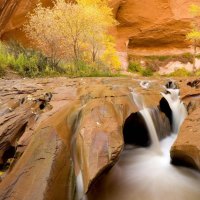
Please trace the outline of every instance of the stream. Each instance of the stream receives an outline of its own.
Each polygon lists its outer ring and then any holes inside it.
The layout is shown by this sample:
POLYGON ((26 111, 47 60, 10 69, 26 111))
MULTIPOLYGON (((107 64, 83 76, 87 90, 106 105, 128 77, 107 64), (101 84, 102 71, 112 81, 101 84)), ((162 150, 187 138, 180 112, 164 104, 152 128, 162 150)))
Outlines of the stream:
POLYGON ((170 153, 170 149, 176 139, 179 129, 187 114, 186 108, 185 107, 179 96, 179 90, 175 88, 165 88, 165 92, 161 93, 164 98, 166 99, 172 111, 172 121, 171 134, 163 139, 159 141, 155 126, 149 109, 145 107, 142 97, 132 90, 131 94, 134 102, 140 110, 139 112, 146 124, 151 142, 151 145, 147 147, 142 147, 131 145, 125 145, 124 151, 122 152, 118 161, 111 170, 105 172, 102 176, 90 190, 86 196, 79 199, 90 200, 200 200, 200 173, 190 168, 171 165, 170 153))

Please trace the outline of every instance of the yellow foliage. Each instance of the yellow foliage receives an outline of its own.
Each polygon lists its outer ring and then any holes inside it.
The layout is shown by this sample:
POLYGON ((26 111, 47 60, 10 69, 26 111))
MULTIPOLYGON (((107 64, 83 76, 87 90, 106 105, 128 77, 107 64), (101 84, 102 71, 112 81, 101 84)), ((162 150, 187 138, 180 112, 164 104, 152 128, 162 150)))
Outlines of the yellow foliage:
POLYGON ((101 57, 102 61, 109 65, 109 67, 110 67, 116 70, 119 70, 121 66, 121 63, 117 54, 114 42, 112 41, 114 40, 113 37, 109 36, 105 36, 104 38, 105 50, 101 57))
POLYGON ((194 29, 186 35, 186 38, 189 40, 200 40, 200 31, 194 29))
MULTIPOLYGON (((45 8, 39 3, 33 13, 28 15, 29 21, 24 27, 24 29, 28 37, 32 39, 45 54, 55 59, 59 59, 63 58, 69 60, 77 61, 82 59, 91 60, 91 62, 95 62, 97 58, 99 58, 103 51, 106 51, 103 53, 108 55, 109 50, 110 51, 109 55, 114 54, 114 44, 111 49, 111 41, 110 46, 105 44, 105 36, 109 27, 114 26, 116 22, 113 16, 111 8, 109 8, 107 4, 107 0, 77 0, 77 3, 67 3, 63 0, 55 0, 53 8, 45 8)), ((113 59, 112 57, 108 56, 106 60, 113 59)), ((117 59, 111 62, 117 63, 117 59)))
POLYGON ((198 20, 197 16, 200 16, 200 7, 194 4, 193 4, 189 7, 189 11, 194 17, 192 23, 192 25, 193 29, 186 35, 186 39, 196 42, 200 40, 200 27, 199 18, 198 20))
POLYGON ((189 11, 190 13, 195 16, 199 16, 200 14, 200 6, 193 4, 191 6, 190 4, 189 11))

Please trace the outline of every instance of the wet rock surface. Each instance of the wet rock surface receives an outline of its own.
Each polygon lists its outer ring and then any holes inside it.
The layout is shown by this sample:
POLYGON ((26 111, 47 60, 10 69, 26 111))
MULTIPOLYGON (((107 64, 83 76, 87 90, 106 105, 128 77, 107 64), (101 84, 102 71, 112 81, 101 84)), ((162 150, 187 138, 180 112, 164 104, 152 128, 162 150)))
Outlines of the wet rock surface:
POLYGON ((190 114, 186 119, 183 124, 180 130, 179 135, 176 141, 172 147, 171 150, 171 154, 172 162, 177 165, 182 165, 192 167, 196 169, 200 170, 200 133, 199 128, 200 112, 200 108, 198 108, 190 114))
MULTIPOLYGON (((154 80, 150 79, 144 80, 149 82, 148 88, 142 87, 140 79, 124 78, 79 78, 75 79, 61 78, 48 78, 46 79, 0 80, 0 167, 1 174, 0 193, 0 199, 43 199, 73 199, 75 195, 75 181, 78 174, 82 173, 84 192, 87 192, 96 179, 105 170, 113 166, 118 159, 124 145, 123 136, 123 129, 125 121, 132 113, 137 113, 139 109, 130 92, 143 96, 143 104, 149 107, 157 109, 161 96, 160 92, 164 91, 163 87, 167 80, 161 79, 154 80)), ((190 94, 196 94, 200 91, 194 87, 192 91, 188 90, 187 80, 177 80, 183 90, 182 97, 187 105, 192 100, 185 97, 190 94)), ((163 133, 163 127, 168 127, 169 121, 164 113, 161 113, 159 120, 163 126, 157 124, 156 128, 158 132, 163 133)), ((191 112, 198 113, 194 110, 199 107, 197 105, 191 112)), ((158 136, 162 139, 166 134, 158 136)), ((152 112, 153 118, 158 118, 152 112)), ((135 129, 132 134, 138 134, 135 129)))

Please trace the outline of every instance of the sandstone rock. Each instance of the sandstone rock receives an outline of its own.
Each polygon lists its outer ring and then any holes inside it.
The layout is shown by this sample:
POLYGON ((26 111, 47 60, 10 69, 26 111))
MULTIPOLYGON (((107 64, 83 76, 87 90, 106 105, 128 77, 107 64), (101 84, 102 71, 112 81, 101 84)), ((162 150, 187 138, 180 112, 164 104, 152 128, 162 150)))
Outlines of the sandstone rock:
POLYGON ((200 86, 200 79, 197 79, 191 82, 190 81, 186 84, 189 85, 191 87, 199 88, 200 86))
POLYGON ((199 111, 200 113, 200 108, 198 108, 189 115, 186 119, 181 127, 177 140, 176 140, 171 149, 171 153, 172 162, 176 164, 189 166, 200 170, 200 143, 199 122, 200 118, 199 111))
POLYGON ((54 128, 50 127, 45 128, 40 130, 33 138, 27 149, 23 155, 20 160, 9 174, 5 178, 0 186, 0 199, 36 199, 40 200, 47 199, 56 199, 60 200, 69 199, 73 199, 74 193, 73 172, 71 168, 72 164, 70 158, 70 154, 69 149, 62 140, 59 136, 54 128))
MULTIPOLYGON (((1 0, 0 3, 0 25, 1 29, 0 33, 0 37, 8 40, 11 39, 18 39, 21 41, 25 42, 28 40, 27 39, 21 29, 23 25, 26 20, 26 15, 34 9, 39 1, 38 0, 30 1, 21 0, 17 1, 13 0, 1 0)), ((52 5, 53 0, 42 0, 43 5, 48 6, 52 5)))
POLYGON ((114 10, 118 9, 116 16, 117 19, 120 23, 117 28, 116 33, 118 40, 118 48, 123 52, 126 48, 126 44, 128 40, 128 52, 133 54, 142 53, 138 50, 146 50, 152 52, 156 49, 159 50, 166 49, 181 48, 183 49, 188 47, 188 44, 185 40, 185 35, 190 28, 190 22, 191 16, 189 15, 188 8, 190 4, 195 3, 199 4, 199 1, 192 1, 188 0, 183 3, 179 0, 161 1, 157 0, 153 0, 149 1, 145 0, 139 1, 126 0, 120 2, 120 5, 116 4, 114 10))
MULTIPOLYGON (((119 25, 110 32, 117 38, 117 47, 119 52, 127 52, 127 48, 130 54, 140 53, 145 54, 145 51, 149 52, 162 51, 169 54, 169 50, 173 51, 175 49, 173 48, 182 49, 188 48, 188 43, 185 39, 185 35, 190 28, 191 15, 189 15, 188 8, 190 4, 194 3, 199 4, 198 0, 193 1, 189 0, 184 1, 184 3, 180 0, 172 0, 168 1, 164 0, 149 0, 151 1, 144 0, 140 1, 132 0, 109 0, 109 3, 113 10, 115 17, 119 21, 119 25)), ((17 39, 26 43, 27 39, 21 29, 22 26, 26 20, 25 15, 35 7, 38 2, 37 0, 29 1, 21 0, 17 1, 11 0, 1 0, 0 3, 0 31, 0 35, 2 39, 17 39)), ((53 0, 42 0, 42 3, 46 6, 52 5, 53 0)))
POLYGON ((74 145, 74 157, 76 170, 76 174, 80 173, 83 175, 84 191, 87 192, 89 188, 96 178, 106 169, 110 167, 115 163, 119 156, 119 155, 123 148, 123 143, 122 127, 125 120, 132 111, 137 111, 137 108, 129 97, 122 89, 117 90, 114 88, 100 84, 93 84, 93 88, 89 87, 83 88, 79 91, 83 108, 81 109, 79 118, 74 135, 75 139, 74 145), (87 95, 83 95, 87 91, 87 95))
POLYGON ((30 110, 31 106, 29 104, 27 107, 27 105, 22 108, 19 108, 14 112, 9 113, 0 117, 0 125, 1 129, 0 136, 0 164, 4 164, 5 158, 3 162, 2 158, 4 154, 4 152, 12 146, 17 146, 17 142, 19 139, 23 134, 24 133, 28 123, 31 118, 35 116, 34 115, 30 110), (29 112, 26 111, 29 110, 29 112))
MULTIPOLYGON (((47 79, 0 80, 0 86, 3 90, 0 94, 0 110, 9 107, 11 101, 18 102, 11 112, 5 113, 1 115, 2 123, 0 129, 5 136, 8 132, 9 141, 16 141, 14 134, 22 124, 28 123, 26 128, 17 139, 17 147, 16 152, 23 155, 15 160, 9 169, 4 175, 0 187, 0 198, 9 197, 11 200, 14 193, 14 199, 21 199, 23 192, 22 184, 27 191, 23 194, 26 200, 30 194, 30 199, 55 199, 58 197, 62 200, 64 195, 72 195, 74 188, 73 181, 69 181, 69 176, 73 177, 78 175, 81 170, 82 173, 84 192, 87 192, 89 188, 103 171, 114 165, 123 147, 123 142, 122 127, 125 121, 130 114, 139 110, 137 103, 131 94, 131 90, 135 94, 141 94, 145 99, 139 103, 148 107, 153 107, 157 106, 161 96, 159 92, 163 90, 162 86, 167 81, 163 80, 145 80, 150 83, 148 88, 142 88, 140 85, 141 80, 129 78, 79 78, 75 79, 59 78, 49 78, 47 79), (53 96, 50 103, 52 108, 40 110, 32 113, 31 106, 32 99, 37 99, 47 92, 51 92, 53 96), (31 99, 20 105, 18 100, 25 98, 31 99), (64 192, 62 186, 56 184, 56 182, 61 183, 66 187, 64 192), (10 120, 6 121, 6 116, 14 116, 10 120), (13 131, 13 135, 6 127, 11 127, 13 131), (41 191, 35 192, 42 183, 41 191), (73 167, 71 161, 72 157, 75 165, 73 167), (74 167, 75 175, 70 170, 74 167), (46 150, 49 144, 50 152, 46 150), (51 172, 55 169, 55 174, 51 172), (66 185, 67 181, 71 185, 66 185), (31 181, 32 185, 27 184, 31 181)), ((162 115, 160 120, 165 123, 165 119, 162 115)), ((158 126, 158 131, 163 128, 158 126)), ((7 151, 4 148, 3 154, 7 151)))

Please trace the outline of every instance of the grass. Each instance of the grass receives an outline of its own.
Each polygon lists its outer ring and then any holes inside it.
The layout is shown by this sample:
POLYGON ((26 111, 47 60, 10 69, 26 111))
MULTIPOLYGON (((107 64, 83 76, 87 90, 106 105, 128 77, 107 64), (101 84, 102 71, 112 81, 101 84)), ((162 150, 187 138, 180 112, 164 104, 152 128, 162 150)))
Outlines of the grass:
POLYGON ((140 63, 136 61, 137 62, 130 62, 128 67, 128 71, 133 73, 137 73, 143 76, 151 76, 153 75, 153 71, 152 69, 147 67, 143 67, 140 63))
POLYGON ((63 68, 64 68, 66 72, 65 75, 67 75, 69 77, 111 77, 117 75, 114 73, 112 73, 110 69, 105 67, 101 67, 89 65, 82 61, 79 62, 75 64, 72 63, 68 64, 64 64, 63 68))
MULTIPOLYGON (((160 71, 159 70, 159 68, 165 66, 170 62, 173 62, 178 61, 184 64, 187 64, 188 62, 193 63, 193 55, 190 53, 183 53, 185 54, 177 55, 172 55, 150 56, 135 56, 129 55, 129 62, 134 63, 141 63, 139 62, 143 61, 144 65, 145 68, 150 69, 154 72, 160 71)), ((198 58, 200 58, 200 55, 195 56, 198 58)))
POLYGON ((79 77, 105 77, 120 76, 120 73, 116 71, 113 71, 107 67, 100 63, 90 64, 90 65, 82 61, 77 62, 76 64, 72 63, 67 63, 66 61, 62 61, 56 65, 52 65, 51 60, 40 52, 36 51, 32 49, 27 49, 15 42, 12 42, 6 45, 0 42, 0 76, 4 76, 7 68, 9 68, 15 71, 19 74, 24 77, 32 77, 30 78, 39 77, 52 77, 56 76, 79 77))
POLYGON ((168 76, 177 77, 185 77, 192 76, 192 73, 188 71, 184 68, 179 68, 181 69, 178 69, 168 75, 168 76))
POLYGON ((136 73, 140 73, 142 71, 142 67, 140 63, 136 61, 137 62, 130 62, 128 67, 128 71, 131 72, 136 73))

